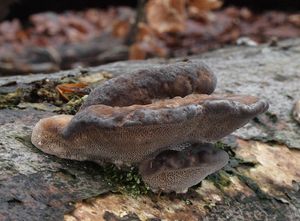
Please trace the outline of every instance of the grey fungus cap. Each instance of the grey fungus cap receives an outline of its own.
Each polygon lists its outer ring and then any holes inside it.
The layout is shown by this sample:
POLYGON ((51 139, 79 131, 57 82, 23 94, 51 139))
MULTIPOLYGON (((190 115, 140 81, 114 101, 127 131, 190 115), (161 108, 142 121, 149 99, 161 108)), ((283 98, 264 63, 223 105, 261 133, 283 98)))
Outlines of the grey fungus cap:
POLYGON ((102 85, 96 88, 92 91, 83 105, 82 105, 81 110, 92 105, 102 104, 110 106, 128 106, 136 104, 147 104, 152 103, 152 99, 172 98, 176 96, 180 96, 183 97, 192 93, 205 94, 210 94, 215 90, 217 79, 209 67, 202 62, 178 62, 173 64, 163 65, 155 65, 150 68, 138 70, 134 73, 122 75, 107 81, 102 85))

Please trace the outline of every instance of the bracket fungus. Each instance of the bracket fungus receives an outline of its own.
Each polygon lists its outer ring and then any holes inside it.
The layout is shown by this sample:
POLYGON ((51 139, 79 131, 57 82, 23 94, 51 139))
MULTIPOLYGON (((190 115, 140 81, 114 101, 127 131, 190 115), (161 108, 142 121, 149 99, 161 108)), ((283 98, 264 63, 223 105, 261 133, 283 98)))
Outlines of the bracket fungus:
POLYGON ((210 143, 218 140, 244 125, 255 116, 267 110, 269 103, 252 96, 210 94, 214 91, 216 84, 216 78, 212 71, 202 62, 194 62, 188 61, 154 67, 129 74, 120 76, 107 81, 92 91, 78 113, 74 116, 70 115, 58 115, 40 120, 33 129, 32 138, 32 143, 46 153, 69 159, 94 161, 100 163, 110 162, 119 165, 137 165, 144 181, 153 190, 184 192, 190 187, 198 183, 208 175, 222 168, 227 162, 229 158, 226 152, 216 148, 210 143))

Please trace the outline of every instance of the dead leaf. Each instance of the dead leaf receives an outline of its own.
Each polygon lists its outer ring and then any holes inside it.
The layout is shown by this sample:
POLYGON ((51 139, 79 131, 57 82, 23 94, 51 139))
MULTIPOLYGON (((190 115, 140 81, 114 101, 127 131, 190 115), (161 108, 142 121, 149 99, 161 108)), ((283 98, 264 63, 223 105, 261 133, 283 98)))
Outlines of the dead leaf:
POLYGON ((63 98, 68 101, 70 100, 70 95, 80 95, 82 96, 88 94, 88 91, 86 90, 87 84, 83 83, 67 83, 65 84, 61 84, 56 86, 56 89, 63 98))
POLYGON ((124 38, 126 37, 128 33, 130 28, 130 24, 129 21, 123 20, 118 20, 120 21, 116 21, 113 25, 112 30, 112 34, 116 37, 120 38, 124 38))
POLYGON ((162 57, 166 57, 168 54, 168 50, 164 41, 160 39, 159 40, 159 35, 147 25, 143 23, 139 25, 139 28, 136 43, 135 43, 130 47, 129 52, 129 59, 132 60, 138 60, 145 59, 149 57, 155 57, 153 56, 162 57))
POLYGON ((288 21, 298 27, 300 27, 300 14, 292 14, 294 15, 290 15, 288 18, 288 21))
POLYGON ((132 60, 141 60, 146 59, 147 53, 143 47, 142 47, 141 43, 134 43, 134 44, 130 46, 129 53, 129 59, 132 60))
POLYGON ((146 6, 146 15, 149 26, 154 30, 160 33, 172 32, 173 33, 180 32, 184 30, 184 22, 186 18, 185 7, 186 0, 149 0, 146 6))
POLYGON ((188 0, 188 6, 189 14, 193 16, 193 17, 197 17, 201 16, 201 14, 211 11, 211 10, 220 8, 222 5, 222 1, 218 0, 188 0))

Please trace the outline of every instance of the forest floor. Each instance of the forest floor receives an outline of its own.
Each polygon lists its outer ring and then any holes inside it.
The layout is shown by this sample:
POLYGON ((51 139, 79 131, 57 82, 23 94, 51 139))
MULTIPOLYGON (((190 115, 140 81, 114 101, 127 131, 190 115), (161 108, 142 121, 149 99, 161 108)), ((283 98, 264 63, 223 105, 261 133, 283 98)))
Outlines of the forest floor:
POLYGON ((178 12, 178 17, 166 17, 163 13, 171 13, 167 9, 163 10, 161 5, 152 4, 149 10, 145 12, 148 21, 140 24, 135 35, 131 34, 132 29, 135 18, 135 10, 128 7, 112 7, 104 10, 96 9, 89 9, 81 11, 67 11, 63 13, 46 12, 30 15, 27 20, 14 19, 0 22, 0 76, 33 73, 45 73, 78 67, 88 67, 108 63, 114 61, 151 58, 155 57, 170 58, 188 56, 231 45, 247 45, 254 46, 265 42, 275 46, 277 41, 300 36, 300 14, 295 12, 275 11, 254 12, 247 8, 228 7, 219 9, 215 11, 209 11, 209 6, 201 6, 208 7, 202 16, 197 16, 190 12, 187 17, 178 12), (151 8, 157 12, 153 17, 151 13, 151 8))

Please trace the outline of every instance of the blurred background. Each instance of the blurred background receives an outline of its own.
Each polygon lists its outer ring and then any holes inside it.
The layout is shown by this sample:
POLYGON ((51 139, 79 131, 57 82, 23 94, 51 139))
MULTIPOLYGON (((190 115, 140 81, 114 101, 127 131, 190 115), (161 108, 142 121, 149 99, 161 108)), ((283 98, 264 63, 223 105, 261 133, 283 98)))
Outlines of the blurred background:
POLYGON ((34 0, 0 0, 0 76, 36 73, 49 73, 70 68, 94 66, 116 61, 144 59, 158 57, 162 58, 181 57, 202 53, 210 50, 231 45, 245 45, 251 47, 264 43, 275 45, 278 40, 300 37, 300 1, 290 0, 263 0, 259 1, 239 0, 146 0, 133 1, 131 0, 119 1, 77 0, 44 1, 34 0))

